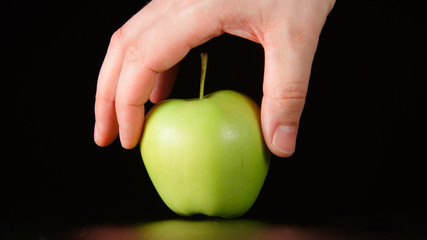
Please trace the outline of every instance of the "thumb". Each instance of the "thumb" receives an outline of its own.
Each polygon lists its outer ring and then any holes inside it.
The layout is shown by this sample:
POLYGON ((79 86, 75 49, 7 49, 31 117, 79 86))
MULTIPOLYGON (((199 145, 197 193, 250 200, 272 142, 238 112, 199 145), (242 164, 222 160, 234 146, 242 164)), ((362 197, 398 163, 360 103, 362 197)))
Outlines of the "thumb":
POLYGON ((265 54, 265 67, 263 89, 264 94, 261 107, 261 123, 266 144, 272 153, 280 157, 288 157, 292 155, 295 150, 296 140, 300 118, 304 107, 307 91, 312 62, 317 44, 317 40, 294 44, 289 44, 296 41, 278 41, 281 43, 270 46, 264 46, 265 54))

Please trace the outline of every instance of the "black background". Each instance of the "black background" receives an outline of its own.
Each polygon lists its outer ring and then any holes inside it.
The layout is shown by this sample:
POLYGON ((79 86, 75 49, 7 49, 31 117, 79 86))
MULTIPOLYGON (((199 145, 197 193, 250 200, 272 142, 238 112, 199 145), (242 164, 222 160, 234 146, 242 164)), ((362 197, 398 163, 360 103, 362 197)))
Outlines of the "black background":
MULTIPOLYGON (((296 153, 289 159, 273 157, 268 177, 256 204, 244 217, 285 221, 303 221, 307 219, 328 219, 332 216, 365 216, 376 219, 375 224, 387 226, 391 223, 425 224, 427 211, 425 153, 425 108, 424 99, 427 76, 426 57, 426 25, 420 10, 423 6, 407 5, 403 0, 400 4, 353 1, 338 1, 323 30, 313 65, 306 105, 302 116, 296 153)), ((2 39, 2 92, 3 98, 2 117, 5 121, 0 166, 0 218, 6 222, 57 221, 63 222, 132 221, 177 217, 161 201, 149 179, 137 148, 130 150, 122 149, 118 140, 106 148, 97 147, 93 142, 94 100, 97 76, 112 34, 145 4, 141 1, 86 2, 82 4, 74 1, 51 3, 33 1, 29 3, 3 2, 2 39)), ((199 52, 206 52, 210 54, 205 93, 223 89, 233 89, 249 95, 259 103, 262 97, 263 51, 261 45, 229 35, 223 35, 191 51, 182 62, 179 73, 171 98, 197 98, 200 66, 199 52)))

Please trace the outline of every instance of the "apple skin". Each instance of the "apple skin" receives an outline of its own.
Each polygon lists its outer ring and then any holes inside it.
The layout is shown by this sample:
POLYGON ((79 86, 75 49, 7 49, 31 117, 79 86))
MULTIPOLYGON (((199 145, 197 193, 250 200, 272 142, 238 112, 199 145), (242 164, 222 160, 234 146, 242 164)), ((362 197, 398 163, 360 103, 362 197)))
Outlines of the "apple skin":
POLYGON ((142 157, 148 173, 158 193, 167 206, 176 213, 183 216, 188 216, 196 214, 228 218, 241 216, 248 211, 255 201, 262 187, 268 171, 270 158, 270 152, 265 145, 261 129, 259 108, 253 100, 242 94, 228 89, 210 94, 201 99, 176 99, 163 101, 152 108, 146 116, 140 147, 142 157))

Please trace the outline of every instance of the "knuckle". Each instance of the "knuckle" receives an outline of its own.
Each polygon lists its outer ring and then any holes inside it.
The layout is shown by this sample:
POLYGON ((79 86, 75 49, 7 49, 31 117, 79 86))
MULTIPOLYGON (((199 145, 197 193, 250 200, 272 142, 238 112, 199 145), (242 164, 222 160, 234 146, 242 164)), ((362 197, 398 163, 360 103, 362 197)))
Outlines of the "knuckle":
POLYGON ((98 95, 96 95, 95 100, 95 108, 99 108, 99 107, 103 108, 108 107, 114 107, 115 105, 115 99, 112 99, 104 96, 98 95))
POLYGON ((110 48, 115 49, 120 49, 123 45, 124 47, 125 38, 126 40, 125 34, 124 27, 122 27, 115 31, 111 37, 110 42, 110 48))
POLYGON ((282 90, 281 94, 278 96, 282 99, 295 100, 305 100, 307 93, 307 88, 303 87, 296 87, 292 88, 288 88, 284 90, 282 90))
POLYGON ((294 100, 289 100, 284 102, 283 107, 284 110, 289 113, 293 113, 297 115, 300 115, 304 107, 305 103, 305 99, 292 99, 294 100))
POLYGON ((307 87, 299 87, 296 86, 292 87, 287 87, 283 89, 275 91, 270 95, 264 96, 268 98, 273 102, 277 109, 280 109, 281 112, 285 112, 288 114, 294 113, 296 114, 300 114, 305 104, 307 92, 307 87))
POLYGON ((94 109, 96 117, 97 116, 99 116, 103 114, 110 109, 114 109, 115 105, 115 100, 102 96, 97 95, 95 99, 95 109, 94 109))
POLYGON ((115 109, 118 114, 119 114, 123 112, 127 109, 128 109, 129 105, 129 104, 122 100, 116 100, 114 104, 115 104, 115 109))
POLYGON ((137 42, 132 42, 134 43, 129 44, 129 46, 127 47, 124 60, 129 63, 140 63, 142 60, 142 54, 141 49, 137 42))
POLYGON ((125 24, 115 32, 112 36, 110 42, 110 47, 109 45, 110 50, 117 52, 123 52, 124 54, 124 61, 128 62, 129 63, 141 63, 143 59, 143 50, 145 50, 141 48, 140 40, 132 40, 128 35, 126 32, 125 24))
POLYGON ((294 113, 296 114, 300 114, 305 104, 305 98, 290 98, 286 99, 276 99, 280 107, 280 109, 288 114, 294 113))
POLYGON ((135 102, 128 98, 117 98, 114 103, 115 105, 116 111, 120 112, 125 111, 130 108, 138 107, 136 108, 138 108, 144 105, 144 103, 140 104, 141 103, 133 103, 135 102))
POLYGON ((281 100, 305 100, 307 93, 307 86, 304 84, 292 84, 294 85, 290 87, 288 83, 287 86, 280 87, 276 87, 272 92, 269 96, 274 99, 281 100), (305 86, 300 86, 300 85, 304 85, 305 86))
POLYGON ((115 103, 115 99, 112 99, 105 96, 97 93, 95 97, 95 99, 96 103, 109 104, 113 104, 115 103))

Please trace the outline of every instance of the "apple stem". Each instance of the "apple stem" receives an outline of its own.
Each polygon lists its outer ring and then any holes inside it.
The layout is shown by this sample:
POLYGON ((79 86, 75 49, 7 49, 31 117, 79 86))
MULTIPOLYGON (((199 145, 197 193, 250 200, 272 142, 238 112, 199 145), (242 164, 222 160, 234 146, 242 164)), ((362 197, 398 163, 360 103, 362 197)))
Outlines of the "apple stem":
POLYGON ((203 99, 204 97, 204 89, 205 79, 207 67, 208 54, 206 53, 201 53, 201 69, 200 86, 199 99, 203 99))

